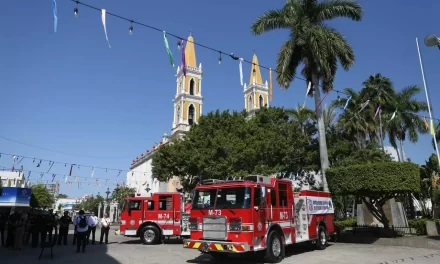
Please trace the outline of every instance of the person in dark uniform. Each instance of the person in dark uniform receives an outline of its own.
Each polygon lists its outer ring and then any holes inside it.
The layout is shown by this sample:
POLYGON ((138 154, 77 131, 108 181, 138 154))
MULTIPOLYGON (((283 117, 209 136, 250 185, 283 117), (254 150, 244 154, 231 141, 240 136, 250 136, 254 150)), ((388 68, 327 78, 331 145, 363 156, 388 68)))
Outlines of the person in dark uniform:
POLYGON ((9 215, 8 224, 8 233, 6 241, 6 247, 13 247, 14 245, 15 239, 16 221, 18 220, 17 215, 16 213, 9 215))
POLYGON ((67 245, 67 239, 69 227, 69 223, 70 225, 72 223, 72 219, 69 215, 68 211, 65 211, 63 216, 59 219, 59 227, 60 225, 59 233, 58 242, 57 240, 58 245, 61 245, 61 241, 63 240, 63 244, 66 245, 67 245))
POLYGON ((57 224, 55 215, 54 214, 52 208, 51 210, 50 208, 49 213, 46 217, 47 230, 49 237, 49 242, 52 242, 52 236, 54 228, 57 228, 57 224))
POLYGON ((1 236, 0 244, 3 248, 5 245, 5 230, 7 219, 6 215, 2 213, 0 215, 0 238, 1 236))
POLYGON ((44 214, 44 212, 42 212, 39 219, 38 224, 38 228, 40 232, 40 240, 41 244, 44 244, 46 242, 47 236, 47 215, 44 214))
POLYGON ((28 245, 32 235, 33 228, 35 224, 35 212, 33 209, 29 214, 29 215, 26 222, 26 232, 25 241, 25 245, 28 245))
POLYGON ((40 231, 41 221, 41 216, 39 212, 34 212, 33 217, 33 218, 31 221, 32 225, 31 229, 32 237, 32 247, 35 248, 38 246, 39 237, 40 231))

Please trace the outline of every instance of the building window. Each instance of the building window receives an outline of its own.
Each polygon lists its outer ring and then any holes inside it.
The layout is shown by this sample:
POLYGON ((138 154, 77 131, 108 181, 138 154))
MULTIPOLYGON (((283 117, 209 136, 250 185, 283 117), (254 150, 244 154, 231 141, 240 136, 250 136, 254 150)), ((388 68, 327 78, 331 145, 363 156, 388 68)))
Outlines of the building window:
POLYGON ((195 83, 194 79, 191 79, 190 82, 190 86, 189 91, 190 95, 194 95, 195 83))
POLYGON ((264 101, 262 96, 260 94, 259 99, 259 106, 260 108, 264 106, 264 101))
POLYGON ((253 107, 252 96, 249 96, 249 100, 248 107, 249 109, 253 109, 253 107))
POLYGON ((192 104, 189 106, 188 113, 188 121, 189 125, 193 125, 194 124, 194 120, 195 116, 194 118, 195 111, 194 106, 192 104))

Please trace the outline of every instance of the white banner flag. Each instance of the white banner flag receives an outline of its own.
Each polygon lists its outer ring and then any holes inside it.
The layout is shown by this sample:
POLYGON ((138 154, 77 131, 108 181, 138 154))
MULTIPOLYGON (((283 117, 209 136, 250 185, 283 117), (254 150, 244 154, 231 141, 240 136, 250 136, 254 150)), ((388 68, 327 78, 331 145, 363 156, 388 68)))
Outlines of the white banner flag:
POLYGON ((106 38, 109 48, 111 48, 108 37, 106 29, 106 10, 104 9, 102 9, 102 21, 103 25, 106 38))

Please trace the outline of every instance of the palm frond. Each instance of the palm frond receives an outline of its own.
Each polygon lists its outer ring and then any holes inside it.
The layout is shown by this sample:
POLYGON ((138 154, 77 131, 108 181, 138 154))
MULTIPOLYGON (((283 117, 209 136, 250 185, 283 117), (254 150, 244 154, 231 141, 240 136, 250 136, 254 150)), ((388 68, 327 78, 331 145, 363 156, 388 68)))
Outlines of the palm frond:
POLYGON ((336 18, 342 18, 340 17, 348 18, 355 21, 361 21, 364 12, 362 6, 355 1, 347 0, 328 0, 318 4, 317 9, 315 20, 316 23, 319 23, 336 18))

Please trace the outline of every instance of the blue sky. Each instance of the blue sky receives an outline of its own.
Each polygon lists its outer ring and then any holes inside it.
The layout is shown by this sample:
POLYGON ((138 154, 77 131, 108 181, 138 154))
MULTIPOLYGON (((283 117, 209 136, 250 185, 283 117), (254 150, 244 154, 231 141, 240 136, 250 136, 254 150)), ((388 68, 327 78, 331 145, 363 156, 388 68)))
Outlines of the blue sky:
MULTIPOLYGON (((107 30, 112 49, 108 48, 102 26, 100 12, 79 5, 79 17, 73 15, 74 3, 68 0, 58 0, 58 32, 54 34, 51 0, 15 0, 4 2, 0 11, 0 79, 1 95, 0 136, 41 147, 76 155, 67 155, 15 143, 0 138, 0 152, 105 168, 128 169, 132 159, 159 141, 164 132, 170 133, 173 118, 172 101, 176 91, 175 68, 171 67, 164 46, 161 32, 135 26, 133 36, 128 34, 129 23, 113 17, 107 16, 107 30)), ((433 33, 440 35, 440 27, 437 19, 440 1, 428 1, 392 0, 379 2, 362 0, 365 11, 364 21, 358 23, 343 19, 332 21, 331 25, 344 34, 356 52, 356 63, 348 72, 338 71, 334 87, 340 90, 346 87, 360 89, 362 82, 372 74, 379 73, 392 79, 397 90, 409 85, 423 85, 414 38, 419 37, 431 99, 435 103, 440 96, 437 84, 440 80, 440 50, 423 46, 424 36, 433 33)), ((241 0, 241 9, 235 1, 201 1, 83 0, 86 3, 159 28, 186 38, 192 29, 195 41, 250 60, 255 48, 261 65, 274 67, 279 46, 289 37, 286 30, 255 36, 250 33, 250 24, 266 10, 282 7, 284 1, 257 1, 241 0)), ((217 109, 242 110, 244 103, 237 62, 224 57, 221 66, 217 62, 218 54, 196 46, 197 61, 202 63, 204 73, 202 92, 205 99, 203 109, 204 113, 217 109)), ((114 188, 116 181, 122 182, 125 178, 125 171, 117 178, 118 171, 95 170, 95 177, 111 179, 106 186, 94 187, 90 168, 81 167, 74 170, 74 175, 90 178, 82 184, 82 189, 72 186, 69 190, 60 175, 55 178, 61 182, 61 191, 72 196, 105 191, 107 187, 114 188)), ((306 86, 303 81, 298 80, 293 82, 288 90, 280 90, 275 83, 272 106, 294 107, 303 102, 306 86)), ((433 152, 430 135, 423 135, 417 145, 407 142, 405 146, 408 157, 421 164, 433 152)), ((24 159, 21 163, 25 170, 47 171, 49 164, 45 161, 38 169, 32 159, 24 159)), ((69 174, 69 168, 56 163, 43 180, 52 181, 52 174, 69 174)), ((176 61, 180 61, 175 39, 170 37, 169 42, 176 61)), ((12 166, 12 158, 2 154, 0 166, 12 166)), ((244 81, 249 79, 250 65, 244 64, 244 81)), ((439 105, 433 104, 434 116, 440 117, 439 105)), ((326 101, 336 98, 337 94, 333 92, 326 101)), ((263 71, 263 79, 269 79, 268 72, 263 71)), ((308 106, 313 107, 313 99, 308 98, 308 106)), ((32 173, 31 179, 38 179, 39 175, 32 173)), ((421 92, 419 100, 425 98, 421 92)))

